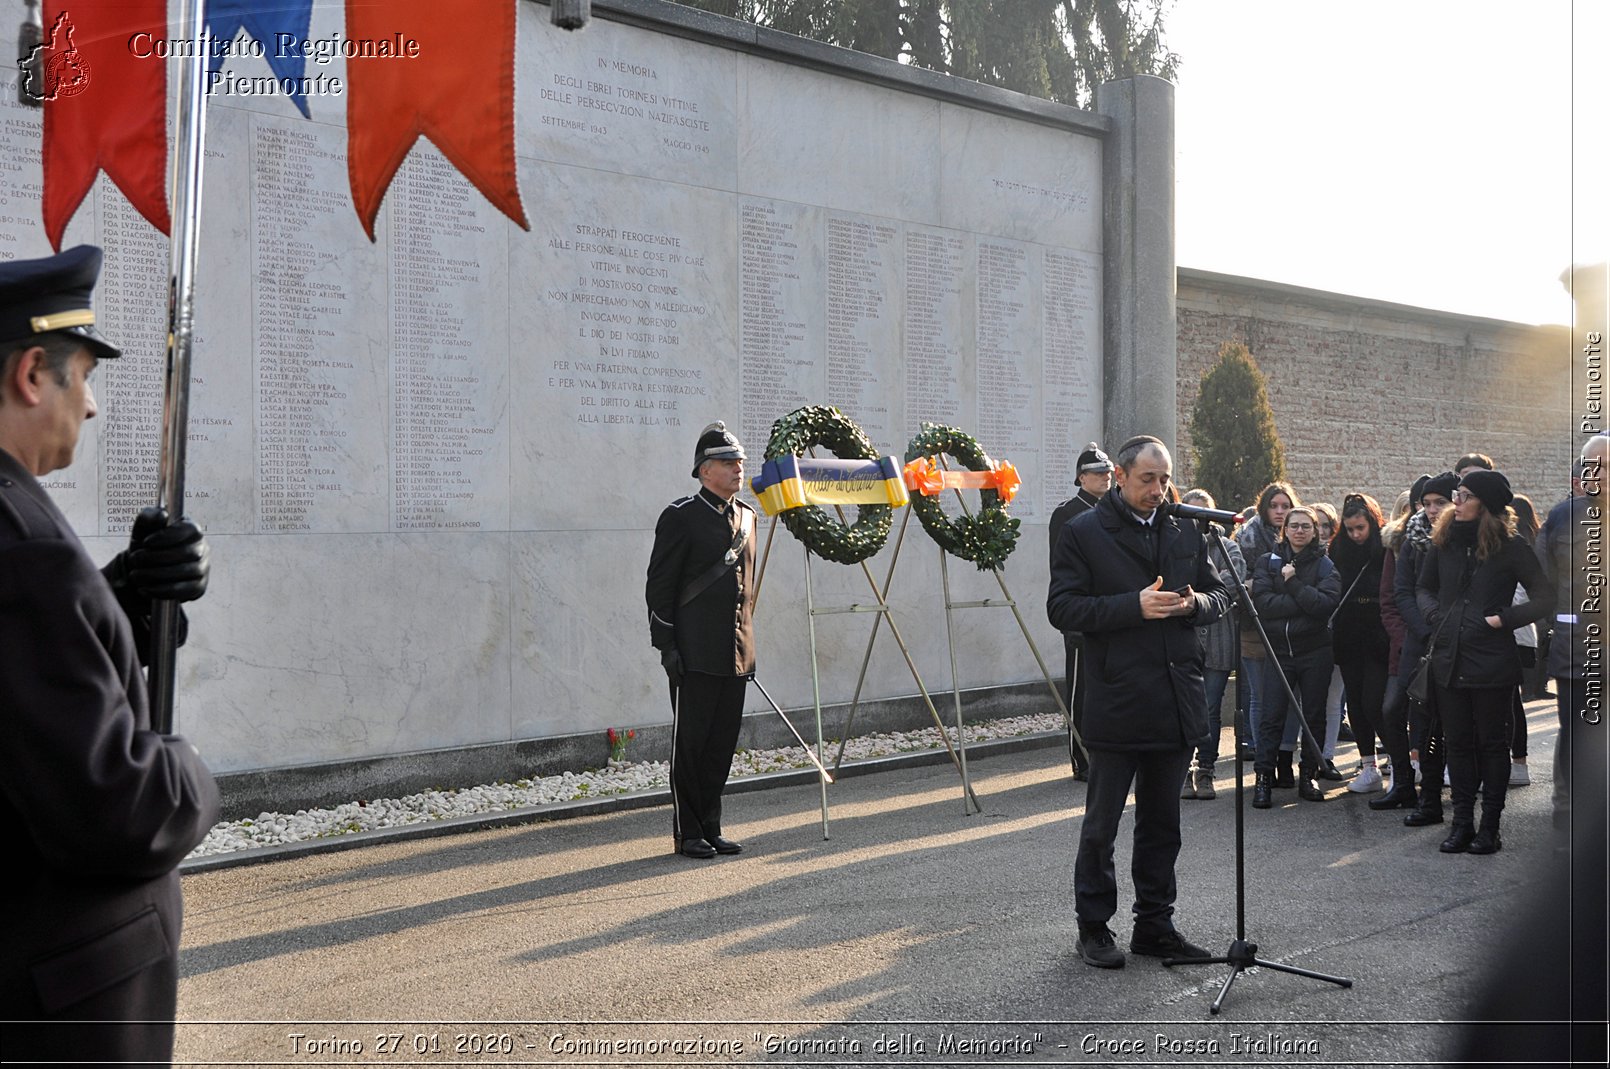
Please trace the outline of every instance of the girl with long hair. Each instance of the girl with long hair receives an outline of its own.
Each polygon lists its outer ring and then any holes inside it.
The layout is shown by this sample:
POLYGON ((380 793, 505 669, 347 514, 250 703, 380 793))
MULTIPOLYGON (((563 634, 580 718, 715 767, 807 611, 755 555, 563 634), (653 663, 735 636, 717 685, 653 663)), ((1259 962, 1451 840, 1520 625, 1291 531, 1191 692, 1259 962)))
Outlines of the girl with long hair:
POLYGON ((1349 789, 1357 794, 1379 790, 1383 781, 1376 764, 1375 741, 1379 735, 1395 767, 1408 768, 1408 736, 1400 725, 1386 723, 1383 710, 1390 660, 1390 637, 1382 621, 1381 602, 1382 573, 1386 554, 1381 533, 1383 524, 1379 505, 1368 495, 1356 493, 1345 496, 1341 516, 1342 528, 1331 548, 1330 558, 1337 565, 1344 594, 1333 621, 1333 639, 1336 661, 1341 672, 1362 765, 1349 789))
MULTIPOLYGON (((1286 515, 1301 503, 1295 490, 1288 482, 1274 481, 1265 486, 1258 496, 1255 515, 1237 528, 1235 538, 1247 567, 1247 586, 1250 591, 1254 563, 1277 548, 1286 515)), ((1240 633, 1241 653, 1237 683, 1238 696, 1244 695, 1246 702, 1246 737, 1255 748, 1259 731, 1266 652, 1255 628, 1243 619, 1240 633)), ((1282 780, 1277 786, 1291 787, 1295 782, 1288 762, 1281 766, 1282 780)), ((1249 755, 1242 753, 1239 758, 1246 761, 1249 755)))
MULTIPOLYGON (((1328 622, 1337 605, 1341 590, 1337 569, 1321 550, 1317 535, 1318 521, 1313 510, 1298 505, 1286 515, 1281 543, 1254 563, 1253 599, 1274 647, 1277 665, 1266 668, 1255 768, 1254 808, 1271 808, 1274 768, 1289 709, 1288 683, 1302 706, 1301 712, 1317 742, 1324 732, 1325 701, 1333 666, 1328 622)), ((1319 802, 1325 797, 1314 780, 1322 755, 1304 745, 1296 784, 1300 799, 1319 802)), ((1282 753, 1282 764, 1289 762, 1290 753, 1282 753)))
POLYGON ((1417 601, 1431 628, 1433 698, 1446 740, 1453 812, 1451 832, 1438 848, 1445 853, 1493 854, 1501 848, 1500 824, 1509 778, 1509 749, 1514 692, 1522 677, 1513 629, 1548 615, 1554 598, 1532 547, 1515 535, 1513 496, 1507 478, 1498 472, 1476 469, 1466 473, 1455 492, 1452 508, 1444 511, 1433 528, 1432 545, 1418 576, 1417 601), (1516 585, 1524 586, 1529 600, 1515 605, 1516 585), (1482 800, 1480 826, 1475 823, 1475 800, 1479 788, 1482 800))

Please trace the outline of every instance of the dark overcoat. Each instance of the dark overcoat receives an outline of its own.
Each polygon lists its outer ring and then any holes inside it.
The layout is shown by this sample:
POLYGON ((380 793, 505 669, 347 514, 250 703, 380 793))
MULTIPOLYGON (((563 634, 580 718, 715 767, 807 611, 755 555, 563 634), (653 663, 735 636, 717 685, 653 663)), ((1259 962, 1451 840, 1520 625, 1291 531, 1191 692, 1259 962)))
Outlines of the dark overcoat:
POLYGON ((1149 535, 1114 488, 1096 506, 1062 527, 1054 556, 1047 608, 1050 624, 1062 630, 1084 633, 1086 695, 1083 732, 1087 748, 1114 750, 1182 750, 1195 744, 1208 734, 1202 659, 1195 628, 1218 619, 1227 608, 1229 595, 1207 555, 1197 526, 1158 515, 1156 535, 1149 535), (1139 592, 1161 576, 1165 589, 1180 590, 1188 585, 1193 588, 1197 608, 1193 615, 1148 621, 1142 616, 1139 592))
POLYGON ((176 866, 219 818, 219 796, 212 776, 188 741, 152 732, 144 681, 129 621, 67 522, 34 478, 10 455, 0 450, 0 718, 0 848, 11 872, 0 884, 7 929, 0 955, 0 1001, 6 1017, 21 1020, 156 1020, 158 1026, 5 1027, 4 1047, 8 1060, 168 1060, 171 1056, 182 907, 176 866))
POLYGON ((685 670, 729 677, 752 674, 756 666, 752 615, 756 533, 756 511, 735 496, 729 506, 705 488, 697 493, 672 503, 660 513, 647 572, 646 591, 652 645, 658 650, 679 649, 685 670), (709 570, 722 564, 740 524, 749 532, 734 565, 684 606, 681 594, 709 570))
POLYGON ((1522 670, 1513 629, 1543 618, 1553 612, 1554 594, 1532 547, 1520 538, 1506 538, 1501 551, 1479 561, 1472 546, 1431 544, 1420 568, 1417 587, 1418 607, 1432 629, 1432 677, 1446 688, 1485 688, 1514 686, 1522 683, 1522 670), (1513 603, 1517 585, 1524 586, 1529 600, 1519 605, 1513 603), (1499 615, 1503 626, 1494 629, 1485 622, 1488 615, 1499 615))

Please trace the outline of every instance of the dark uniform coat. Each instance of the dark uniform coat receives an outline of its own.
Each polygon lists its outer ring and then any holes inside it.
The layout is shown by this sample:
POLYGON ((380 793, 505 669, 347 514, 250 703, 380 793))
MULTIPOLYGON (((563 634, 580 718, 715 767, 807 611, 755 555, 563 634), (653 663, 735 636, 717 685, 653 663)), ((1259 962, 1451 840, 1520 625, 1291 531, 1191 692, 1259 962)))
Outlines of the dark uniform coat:
POLYGON ((671 503, 659 517, 647 574, 646 591, 652 643, 657 650, 679 649, 685 670, 719 676, 747 676, 756 669, 752 618, 756 531, 756 511, 735 496, 729 504, 705 488, 697 493, 671 503), (741 523, 748 533, 735 565, 685 605, 680 604, 682 592, 722 561, 741 523))
POLYGON ((1051 516, 1049 526, 1049 550, 1051 562, 1054 566, 1057 542, 1065 525, 1074 518, 1093 508, 1100 499, 1090 494, 1081 487, 1074 496, 1056 506, 1051 516))
POLYGON ((11 874, 0 884, 7 929, 0 954, 0 1002, 5 1017, 20 1020, 151 1020, 170 1023, 147 1026, 6 1027, 3 1041, 6 1059, 170 1060, 182 900, 176 866, 220 817, 215 781, 189 742, 152 732, 146 690, 129 621, 68 524, 30 473, 0 450, 0 718, 0 843, 11 874))
POLYGON ((1229 595, 1207 555, 1198 526, 1160 515, 1154 516, 1155 531, 1149 534, 1114 488, 1092 509, 1070 522, 1057 541, 1047 606, 1050 623, 1059 629, 1084 633, 1085 681, 1089 692, 1084 715, 1084 738, 1089 749, 1184 750, 1209 734, 1197 625, 1215 621, 1227 608, 1229 595), (1178 590, 1192 586, 1197 611, 1191 616, 1154 620, 1143 619, 1138 592, 1160 576, 1166 589, 1178 590))

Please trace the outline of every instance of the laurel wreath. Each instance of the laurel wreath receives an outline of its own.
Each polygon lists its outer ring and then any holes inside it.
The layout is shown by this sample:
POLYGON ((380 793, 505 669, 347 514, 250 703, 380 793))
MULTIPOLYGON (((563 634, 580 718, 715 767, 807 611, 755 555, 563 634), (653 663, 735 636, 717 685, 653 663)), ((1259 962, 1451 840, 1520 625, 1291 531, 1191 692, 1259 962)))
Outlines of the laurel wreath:
MULTIPOLYGON (((885 505, 859 504, 855 523, 847 525, 814 504, 779 512, 783 524, 809 550, 824 559, 843 564, 856 564, 874 555, 885 545, 891 524, 891 508, 885 505)), ((822 446, 841 459, 879 459, 875 445, 859 426, 832 406, 804 406, 775 420, 764 455, 769 461, 786 455, 805 456, 813 446, 822 446)))
MULTIPOLYGON (((980 570, 1000 569, 1015 547, 1021 520, 1007 515, 999 493, 992 489, 982 489, 980 508, 977 512, 952 519, 942 509, 939 497, 912 492, 910 504, 926 531, 943 550, 962 559, 975 562, 980 570)), ((989 471, 994 464, 974 437, 957 428, 926 422, 908 444, 905 459, 908 463, 921 457, 947 454, 971 471, 989 471)))

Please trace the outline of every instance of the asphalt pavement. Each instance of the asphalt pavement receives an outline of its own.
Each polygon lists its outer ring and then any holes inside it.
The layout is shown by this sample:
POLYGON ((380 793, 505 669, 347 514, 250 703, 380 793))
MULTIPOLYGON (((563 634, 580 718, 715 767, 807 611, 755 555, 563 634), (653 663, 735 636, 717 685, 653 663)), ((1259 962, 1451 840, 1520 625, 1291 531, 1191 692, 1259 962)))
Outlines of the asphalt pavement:
MULTIPOLYGON (((1558 860, 1550 824, 1553 703, 1530 705, 1532 785, 1510 791, 1501 853, 1487 857, 1438 853, 1447 826, 1413 830, 1332 783, 1325 803, 1301 802, 1287 789, 1268 812, 1245 808, 1245 934, 1264 960, 1350 979, 1350 987, 1259 967, 1238 974, 1218 1015, 1209 1012, 1232 970, 1226 964, 1170 968, 1133 954, 1123 970, 1094 970, 1076 956, 1071 869, 1083 795, 1059 747, 1020 751, 969 762, 982 813, 965 814, 959 780, 951 764, 910 767, 844 780, 829 789, 830 837, 824 840, 818 787, 799 784, 729 797, 725 831, 746 846, 741 856, 699 862, 671 854, 668 808, 636 808, 187 874, 176 1060, 181 1063, 662 1065, 803 1064, 1425 1064, 1443 1059, 1520 917, 1568 907, 1547 876, 1558 860)), ((1184 802, 1177 923, 1191 939, 1221 954, 1238 934, 1234 764, 1220 760, 1217 800, 1184 802)), ((1127 906, 1130 815, 1117 844, 1121 902, 1127 906)), ((1128 911, 1112 925, 1127 946, 1128 911)))

